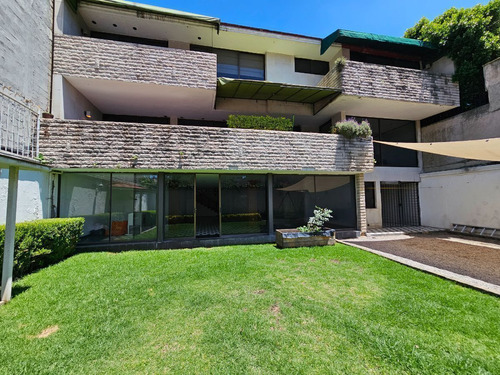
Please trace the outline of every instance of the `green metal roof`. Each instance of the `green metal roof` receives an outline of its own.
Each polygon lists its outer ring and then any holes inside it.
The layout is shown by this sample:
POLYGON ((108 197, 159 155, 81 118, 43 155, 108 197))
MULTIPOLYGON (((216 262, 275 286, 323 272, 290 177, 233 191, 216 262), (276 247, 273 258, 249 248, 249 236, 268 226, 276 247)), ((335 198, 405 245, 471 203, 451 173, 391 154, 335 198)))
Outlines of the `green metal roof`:
POLYGON ((323 99, 328 98, 333 99, 340 94, 340 90, 330 88, 287 84, 264 81, 248 80, 225 78, 218 78, 217 93, 217 97, 224 98, 249 99, 254 100, 274 100, 301 103, 314 104, 323 99))
POLYGON ((67 0, 70 6, 75 10, 76 10, 80 2, 92 3, 102 5, 111 6, 119 8, 127 9, 158 14, 178 18, 187 19, 200 22, 212 24, 218 27, 220 24, 220 19, 218 18, 207 16, 186 12, 166 8, 121 0, 67 0))
POLYGON ((437 49, 433 44, 415 39, 388 36, 376 34, 352 31, 342 29, 338 29, 333 33, 328 36, 321 41, 321 54, 324 54, 329 47, 334 43, 342 43, 377 48, 382 48, 388 50, 394 50, 411 53, 432 54, 436 53, 437 49))

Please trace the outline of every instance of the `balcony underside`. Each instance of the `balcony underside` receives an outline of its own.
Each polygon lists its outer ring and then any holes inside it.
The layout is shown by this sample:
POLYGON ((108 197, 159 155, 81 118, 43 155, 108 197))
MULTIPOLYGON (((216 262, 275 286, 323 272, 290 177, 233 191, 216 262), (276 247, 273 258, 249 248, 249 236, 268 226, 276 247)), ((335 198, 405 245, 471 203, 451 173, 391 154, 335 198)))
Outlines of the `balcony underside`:
POLYGON ((412 120, 415 121, 455 108, 457 106, 395 100, 379 98, 364 97, 345 95, 341 95, 322 110, 318 115, 327 118, 343 110, 347 115, 358 116, 412 120))
POLYGON ((66 80, 99 109, 102 113, 126 115, 163 117, 175 115, 179 117, 198 118, 213 110, 215 99, 215 90, 143 83, 118 81, 99 79, 65 76, 66 80))

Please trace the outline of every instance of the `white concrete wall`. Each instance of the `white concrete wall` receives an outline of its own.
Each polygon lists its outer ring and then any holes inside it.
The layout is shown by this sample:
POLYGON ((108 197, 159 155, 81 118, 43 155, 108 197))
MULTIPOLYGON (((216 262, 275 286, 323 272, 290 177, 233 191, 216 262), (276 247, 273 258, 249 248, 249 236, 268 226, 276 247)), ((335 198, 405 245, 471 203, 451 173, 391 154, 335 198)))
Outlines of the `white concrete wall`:
POLYGON ((49 107, 50 79, 51 73, 52 27, 52 0, 17 0, 15 1, 2 1, 0 15, 0 88, 4 86, 17 96, 29 102, 30 106, 39 107, 43 111, 47 111, 49 107))
POLYGON ((85 33, 88 29, 81 17, 76 14, 68 5, 65 0, 55 0, 54 3, 55 8, 55 12, 54 32, 57 34, 63 34, 74 35, 78 36, 82 35, 82 29, 85 33))
POLYGON ((84 111, 89 110, 91 111, 93 120, 102 120, 102 113, 84 96, 63 77, 56 73, 53 78, 53 89, 52 112, 56 118, 67 119, 85 119, 84 115, 84 111))
POLYGON ((484 227, 500 228, 500 165, 489 166, 472 168, 422 174, 419 188, 422 225, 444 228, 450 228, 452 223, 484 227))
POLYGON ((295 56, 272 53, 266 53, 265 60, 266 81, 303 85, 316 86, 323 77, 323 75, 319 75, 295 72, 295 56))
POLYGON ((383 182, 420 182, 420 167, 375 167, 373 172, 366 173, 364 178, 365 182, 375 182, 375 204, 376 208, 370 209, 366 209, 367 223, 369 229, 382 227, 382 209, 380 183, 383 182))
MULTIPOLYGON (((20 170, 19 177, 17 207, 16 222, 21 222, 28 221, 50 217, 51 205, 51 176, 49 172, 44 172, 20 170)), ((5 224, 6 214, 6 206, 8 190, 8 177, 9 173, 8 169, 0 169, 0 224, 5 224)))
POLYGON ((431 72, 439 73, 443 74, 452 75, 455 73, 455 69, 454 62, 449 58, 445 56, 432 63, 431 67, 428 70, 431 72))

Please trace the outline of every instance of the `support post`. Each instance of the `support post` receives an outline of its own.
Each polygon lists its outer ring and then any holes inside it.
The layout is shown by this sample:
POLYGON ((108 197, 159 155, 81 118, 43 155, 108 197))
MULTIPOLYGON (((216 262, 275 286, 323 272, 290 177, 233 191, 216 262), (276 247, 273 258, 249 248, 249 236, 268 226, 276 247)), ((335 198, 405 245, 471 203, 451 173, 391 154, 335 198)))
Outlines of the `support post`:
POLYGON ((165 201, 164 201, 166 193, 165 192, 165 174, 161 172, 158 173, 157 196, 157 242, 161 244, 164 240, 164 222, 165 216, 164 212, 165 206, 165 201))
POLYGON ((268 178, 267 182, 267 186, 268 216, 268 230, 269 234, 273 234, 274 232, 273 211, 274 204, 273 206, 273 179, 272 174, 268 174, 267 177, 268 178))
POLYGON ((5 303, 11 300, 13 270, 14 252, 15 230, 16 219, 17 199, 19 167, 10 166, 9 169, 8 196, 7 203, 4 251, 2 271, 1 298, 1 302, 5 303))

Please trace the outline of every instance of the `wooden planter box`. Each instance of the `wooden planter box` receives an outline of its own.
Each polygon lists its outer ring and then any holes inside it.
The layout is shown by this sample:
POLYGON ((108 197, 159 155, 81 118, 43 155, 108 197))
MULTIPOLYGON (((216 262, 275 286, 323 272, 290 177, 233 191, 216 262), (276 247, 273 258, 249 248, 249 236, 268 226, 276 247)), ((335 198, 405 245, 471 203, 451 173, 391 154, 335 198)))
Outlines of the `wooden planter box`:
POLYGON ((303 247, 316 246, 335 245, 335 229, 327 229, 321 232, 301 232, 296 229, 278 229, 276 232, 276 243, 279 248, 290 248, 303 247))

